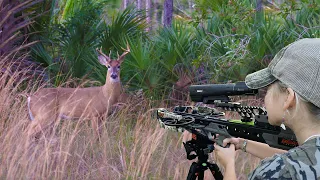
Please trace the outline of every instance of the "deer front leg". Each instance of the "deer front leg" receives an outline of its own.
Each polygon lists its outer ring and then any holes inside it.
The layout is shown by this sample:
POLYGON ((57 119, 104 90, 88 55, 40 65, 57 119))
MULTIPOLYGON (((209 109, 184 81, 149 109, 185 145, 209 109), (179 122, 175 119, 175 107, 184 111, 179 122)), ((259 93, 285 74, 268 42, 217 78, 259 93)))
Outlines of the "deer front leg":
POLYGON ((100 118, 98 117, 93 117, 91 120, 92 129, 93 129, 95 135, 95 139, 100 142, 101 142, 101 127, 102 129, 101 124, 102 124, 100 118))

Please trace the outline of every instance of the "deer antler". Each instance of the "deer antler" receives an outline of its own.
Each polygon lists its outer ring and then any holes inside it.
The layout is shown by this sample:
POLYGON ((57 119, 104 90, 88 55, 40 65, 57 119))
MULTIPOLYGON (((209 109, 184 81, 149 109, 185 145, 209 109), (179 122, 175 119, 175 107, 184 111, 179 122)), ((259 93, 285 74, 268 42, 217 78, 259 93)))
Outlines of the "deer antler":
POLYGON ((128 42, 127 43, 127 49, 125 49, 121 47, 121 49, 122 49, 126 52, 130 52, 130 48, 128 42))
POLYGON ((125 50, 124 51, 122 55, 119 57, 118 55, 118 59, 119 61, 123 61, 123 60, 125 56, 126 55, 130 52, 130 48, 128 42, 127 43, 127 49, 125 49, 121 47, 121 49, 125 50))

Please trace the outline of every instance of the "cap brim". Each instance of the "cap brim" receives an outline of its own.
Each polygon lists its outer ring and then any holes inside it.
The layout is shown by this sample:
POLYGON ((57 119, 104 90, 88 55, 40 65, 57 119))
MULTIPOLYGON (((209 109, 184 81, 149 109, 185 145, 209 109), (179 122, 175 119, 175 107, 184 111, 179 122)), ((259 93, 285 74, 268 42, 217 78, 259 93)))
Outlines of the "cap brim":
POLYGON ((271 84, 275 81, 277 80, 271 73, 270 69, 269 68, 265 68, 265 69, 260 70, 256 72, 250 74, 246 76, 245 81, 246 84, 249 88, 254 89, 259 89, 267 86, 271 84))

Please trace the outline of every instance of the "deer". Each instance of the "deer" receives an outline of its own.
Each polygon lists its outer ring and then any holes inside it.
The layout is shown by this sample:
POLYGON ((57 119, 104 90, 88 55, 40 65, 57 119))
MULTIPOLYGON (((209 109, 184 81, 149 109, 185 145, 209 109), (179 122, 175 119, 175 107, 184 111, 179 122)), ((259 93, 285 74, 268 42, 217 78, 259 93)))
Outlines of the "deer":
POLYGON ((100 63, 108 68, 105 84, 101 86, 81 88, 65 88, 61 87, 55 88, 42 88, 27 98, 27 103, 29 116, 31 123, 28 129, 28 136, 34 136, 42 132, 58 119, 69 119, 86 118, 91 120, 91 124, 98 139, 100 139, 100 131, 99 129, 102 117, 106 117, 112 113, 113 104, 114 106, 121 97, 122 89, 120 78, 120 66, 124 60, 125 56, 130 52, 130 48, 127 43, 127 49, 122 49, 124 50, 123 54, 116 59, 111 59, 111 50, 109 56, 105 55, 102 51, 102 48, 96 50, 98 53, 98 59, 100 63))

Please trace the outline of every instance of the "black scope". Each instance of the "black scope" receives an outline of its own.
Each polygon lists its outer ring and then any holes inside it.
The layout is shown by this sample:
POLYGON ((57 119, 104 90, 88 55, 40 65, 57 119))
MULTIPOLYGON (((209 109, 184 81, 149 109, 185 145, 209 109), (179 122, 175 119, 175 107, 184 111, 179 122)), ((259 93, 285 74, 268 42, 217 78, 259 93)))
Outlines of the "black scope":
POLYGON ((220 100, 225 102, 229 100, 228 96, 245 95, 253 95, 257 94, 258 90, 256 89, 250 89, 250 88, 246 86, 245 82, 236 82, 238 83, 220 84, 216 84, 196 85, 192 85, 189 87, 189 91, 190 95, 192 101, 197 102, 202 102, 207 104, 211 103, 208 101, 220 100))

